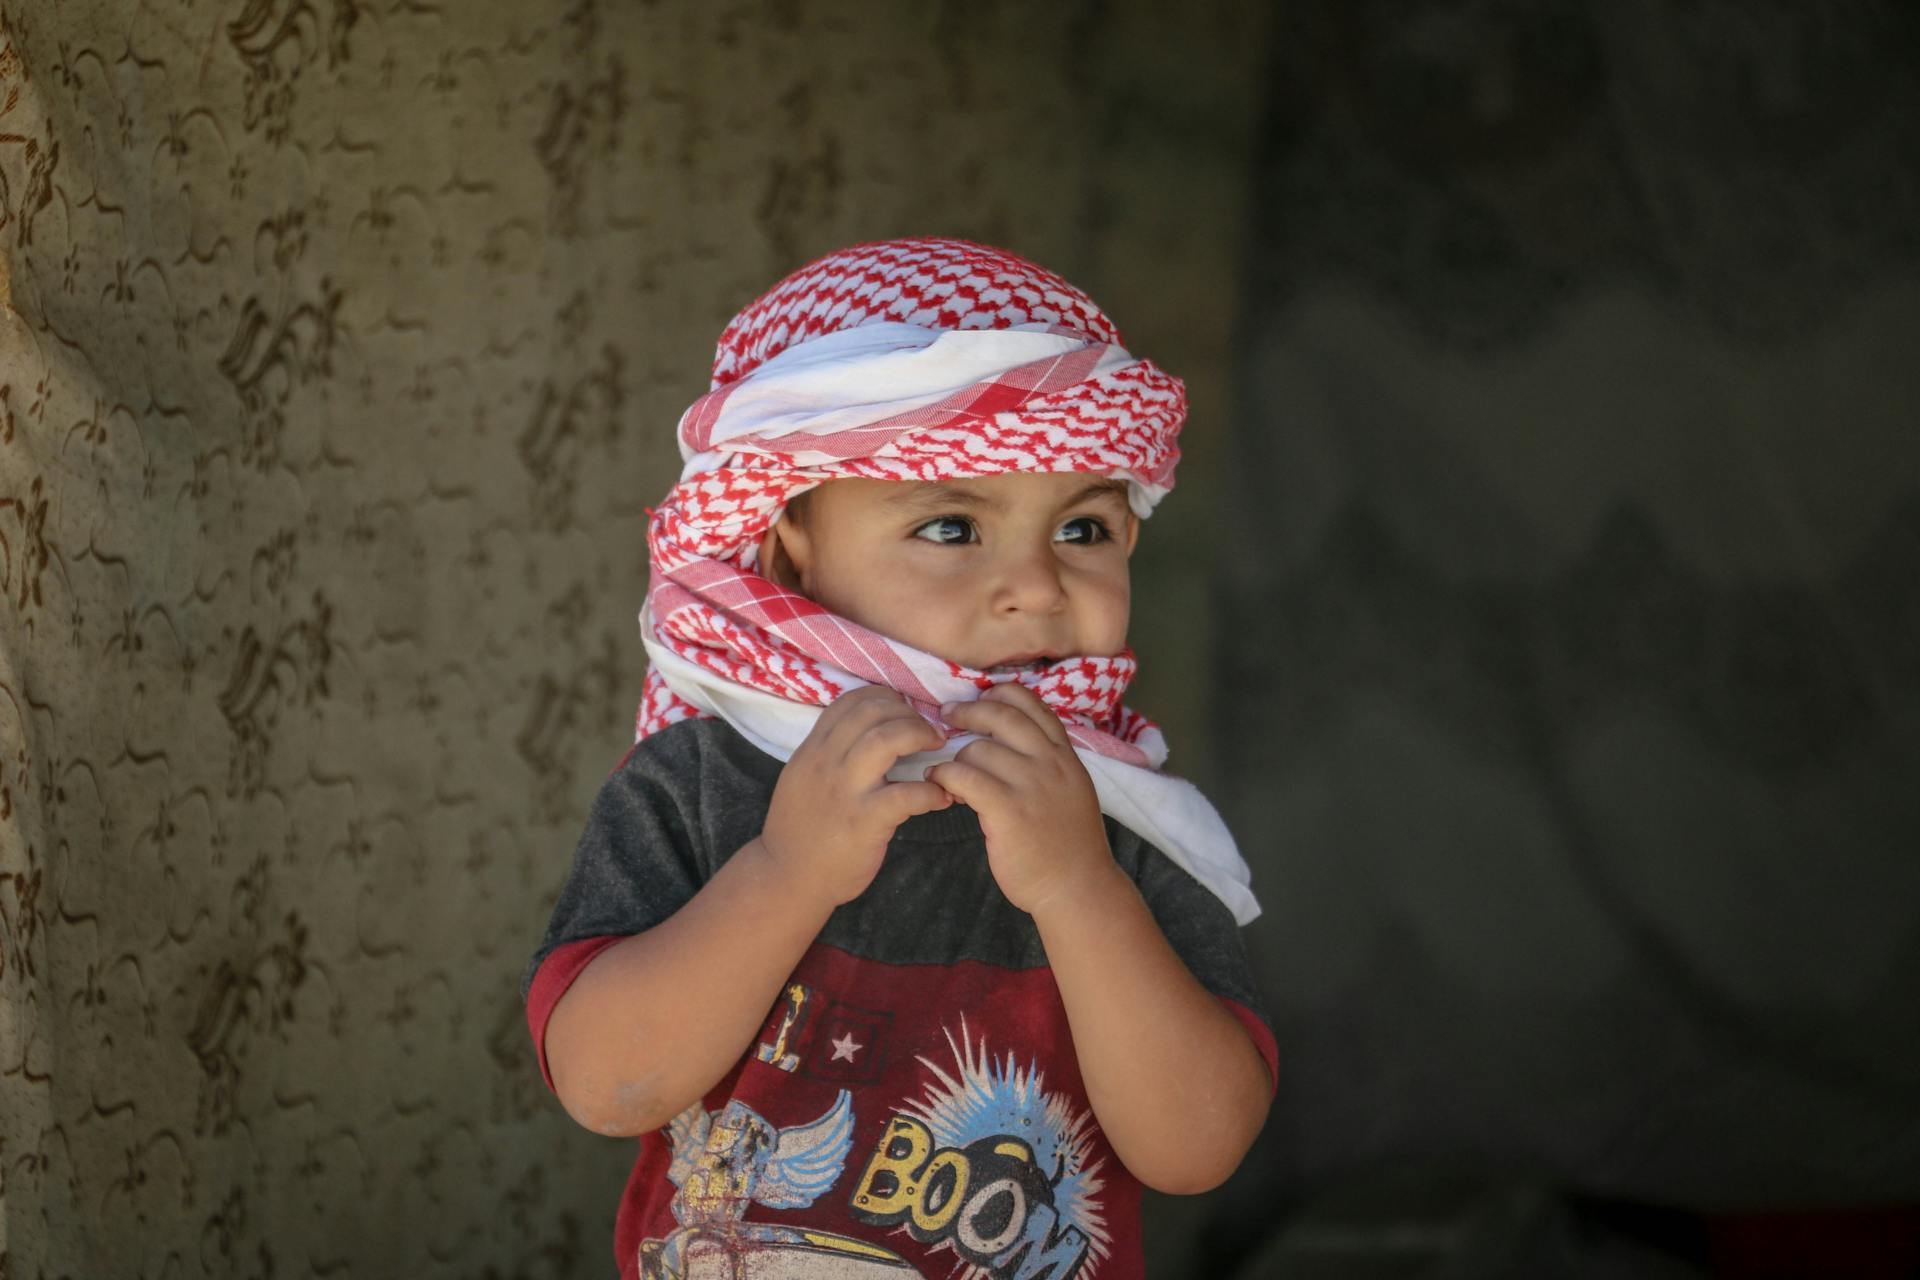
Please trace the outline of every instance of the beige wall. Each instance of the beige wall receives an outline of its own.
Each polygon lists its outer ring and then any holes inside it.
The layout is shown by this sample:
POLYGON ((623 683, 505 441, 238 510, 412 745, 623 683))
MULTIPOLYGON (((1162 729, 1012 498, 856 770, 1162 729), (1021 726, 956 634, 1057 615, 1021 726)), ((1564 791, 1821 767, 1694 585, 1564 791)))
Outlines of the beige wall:
MULTIPOLYGON (((765 6, 189 0, 158 4, 0 2, 0 831, 0 1275, 597 1274, 628 1149, 570 1126, 533 1074, 516 985, 594 788, 622 752, 643 666, 631 619, 644 586, 643 510, 675 472, 672 430, 728 314, 800 260, 852 240, 943 231, 1004 244, 1063 271, 1109 307, 1137 349, 1187 378, 1195 401, 1185 491, 1156 520, 1141 561, 1143 675, 1138 703, 1198 747, 1209 614, 1197 565, 1208 553, 1260 49, 1252 3, 1182 26, 1164 5, 765 6)), ((1205 780, 1204 751, 1175 757, 1205 780)))

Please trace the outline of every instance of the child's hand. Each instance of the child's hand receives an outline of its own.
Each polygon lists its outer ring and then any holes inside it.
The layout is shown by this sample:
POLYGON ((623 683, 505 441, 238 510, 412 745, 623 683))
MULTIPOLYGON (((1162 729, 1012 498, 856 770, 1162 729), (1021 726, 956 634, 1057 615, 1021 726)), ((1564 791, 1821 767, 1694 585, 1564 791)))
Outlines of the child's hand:
POLYGON ((800 892, 834 907, 859 895, 876 875, 896 826, 912 815, 948 807, 953 797, 932 782, 887 782, 884 775, 901 756, 942 746, 944 734, 916 713, 898 693, 880 686, 867 686, 844 695, 827 707, 780 774, 760 839, 767 853, 800 892))
POLYGON ((942 716, 953 726, 982 736, 959 751, 953 760, 930 767, 926 776, 978 812, 994 877, 1010 902, 1031 914, 1061 893, 1071 902, 1090 876, 1114 869, 1093 782, 1074 750, 1059 719, 1036 694, 1011 681, 990 688, 975 702, 943 705, 942 716))

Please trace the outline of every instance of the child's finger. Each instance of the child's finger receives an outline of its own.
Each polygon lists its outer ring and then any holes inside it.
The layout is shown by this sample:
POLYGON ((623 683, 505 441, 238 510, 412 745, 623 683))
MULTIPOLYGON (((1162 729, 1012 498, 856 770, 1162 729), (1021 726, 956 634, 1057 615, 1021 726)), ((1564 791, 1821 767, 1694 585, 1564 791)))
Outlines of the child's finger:
POLYGON ((822 747, 841 754, 867 729, 877 722, 911 710, 901 695, 890 689, 876 685, 862 687, 843 695, 824 709, 814 731, 822 747))
POLYGON ((878 793, 876 802, 884 806, 884 815, 896 825, 909 817, 946 808, 955 802, 955 797, 941 786, 929 781, 909 781, 887 784, 878 793))
POLYGON ((989 701, 984 694, 981 700, 946 704, 941 707, 941 717, 954 727, 989 736, 1031 754, 1043 754, 1048 748, 1069 745, 1064 730, 1050 710, 1040 703, 1041 712, 1052 722, 1053 733, 1023 709, 1003 701, 989 701))
POLYGON ((1003 743, 989 738, 977 738, 958 751, 953 758, 983 770, 1004 783, 1014 785, 1034 772, 1035 764, 1030 757, 1003 743))
POLYGON ((975 808, 990 807, 1008 795, 1010 790, 1009 785, 976 764, 960 760, 956 758, 931 766, 926 772, 926 778, 950 793, 957 799, 975 808))
POLYGON ((848 747, 846 759, 849 765, 862 772, 883 773, 899 758, 916 752, 936 749, 944 743, 945 737, 940 731, 909 709, 904 715, 885 719, 870 725, 848 747))
POLYGON ((991 687, 982 694, 982 698, 991 702, 1012 706, 1026 714, 1057 745, 1069 745, 1069 740, 1059 716, 1033 691, 1018 683, 1008 682, 991 687))

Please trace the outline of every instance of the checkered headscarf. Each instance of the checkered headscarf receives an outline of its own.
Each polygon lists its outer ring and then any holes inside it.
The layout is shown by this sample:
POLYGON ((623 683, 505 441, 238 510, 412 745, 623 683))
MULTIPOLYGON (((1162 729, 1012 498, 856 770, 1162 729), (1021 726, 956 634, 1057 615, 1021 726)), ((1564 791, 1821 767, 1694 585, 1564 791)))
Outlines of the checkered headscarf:
MULTIPOLYGON (((799 269, 738 314, 719 337, 711 390, 687 410, 678 429, 687 473, 653 514, 649 535, 653 583, 647 600, 653 641, 711 674, 792 701, 822 706, 858 683, 887 683, 932 716, 940 701, 972 696, 1000 679, 918 652, 830 613, 754 572, 756 545, 789 500, 808 488, 838 476, 927 481, 1016 471, 1100 473, 1127 477, 1135 509, 1144 514, 1170 486, 1186 404, 1182 382, 1121 348, 1118 329, 1085 294, 1051 272, 1003 251, 952 239, 913 239, 852 246, 799 269), (796 421, 795 396, 813 399, 796 421), (927 367, 899 373, 890 366, 917 363, 927 367)), ((1125 654, 1080 657, 1019 677, 1060 713, 1077 745, 1141 765, 1163 753, 1152 725, 1119 705, 1135 661, 1125 654)), ((698 712, 658 671, 650 675, 638 718, 637 737, 698 712)))

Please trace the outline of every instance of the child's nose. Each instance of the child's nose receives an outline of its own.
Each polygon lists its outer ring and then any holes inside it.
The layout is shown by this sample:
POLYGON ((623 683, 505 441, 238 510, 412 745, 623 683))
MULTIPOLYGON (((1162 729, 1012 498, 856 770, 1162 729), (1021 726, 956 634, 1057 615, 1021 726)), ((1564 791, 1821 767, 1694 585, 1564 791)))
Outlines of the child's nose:
POLYGON ((1066 600, 1059 559, 1049 545, 1041 548, 1026 548, 1006 555, 996 587, 995 607, 998 611, 1043 613, 1055 611, 1066 600))

